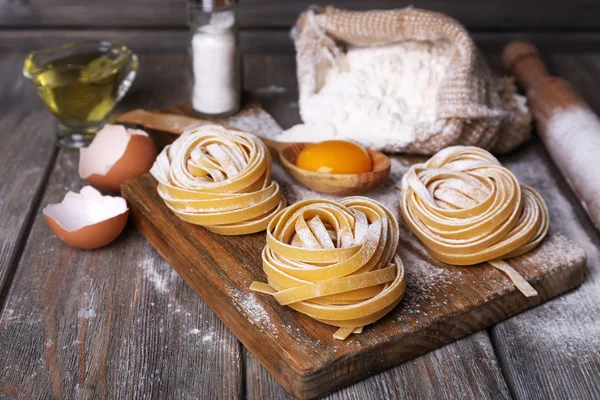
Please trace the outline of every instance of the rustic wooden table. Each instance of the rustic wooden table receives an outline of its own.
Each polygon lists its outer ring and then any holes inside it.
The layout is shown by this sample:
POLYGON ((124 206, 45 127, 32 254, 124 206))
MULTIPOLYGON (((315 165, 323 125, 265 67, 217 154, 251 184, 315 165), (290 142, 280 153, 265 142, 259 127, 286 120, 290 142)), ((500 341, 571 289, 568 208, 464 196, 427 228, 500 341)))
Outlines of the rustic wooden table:
MULTIPOLYGON (((20 73, 26 50, 71 39, 68 31, 56 36, 36 37, 8 32, 0 43, 0 100, 0 312, 0 398, 247 398, 260 399, 290 397, 254 359, 202 301, 136 231, 130 227, 116 242, 99 251, 82 251, 69 248, 51 233, 41 213, 41 207, 61 200, 67 190, 78 190, 85 184, 77 175, 78 151, 53 148, 53 119, 20 73)), ((553 227, 581 245, 588 254, 588 278, 579 289, 536 308, 328 396, 332 399, 436 398, 519 399, 600 399, 600 236, 537 139, 502 160, 545 194, 553 220, 553 227), (547 169, 554 179, 536 182, 535 169, 547 169)), ((135 84, 118 108, 125 110, 141 107, 151 109, 187 100, 186 55, 183 46, 170 46, 168 41, 182 43, 182 33, 156 40, 149 34, 123 33, 123 41, 140 51, 141 69, 135 84)), ((257 48, 252 35, 244 36, 244 83, 284 128, 299 122, 293 53, 278 44, 288 38, 275 39, 272 46, 257 48)), ((562 44, 554 51, 544 53, 552 71, 571 80, 591 106, 600 113, 600 56, 597 38, 584 34, 566 38, 562 36, 536 37, 542 45, 562 44)), ((493 68, 499 71, 498 45, 507 41, 508 36, 483 36, 478 39, 489 44, 488 58, 493 68)), ((87 34, 109 36, 110 31, 87 34)))

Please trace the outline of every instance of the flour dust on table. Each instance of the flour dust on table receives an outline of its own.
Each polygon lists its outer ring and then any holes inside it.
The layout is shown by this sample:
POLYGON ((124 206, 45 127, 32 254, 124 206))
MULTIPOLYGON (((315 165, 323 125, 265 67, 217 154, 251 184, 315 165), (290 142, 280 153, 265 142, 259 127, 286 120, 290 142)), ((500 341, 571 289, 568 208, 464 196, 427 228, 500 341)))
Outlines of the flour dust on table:
POLYGON ((237 129, 264 137, 274 139, 282 130, 272 116, 259 107, 255 108, 248 108, 242 113, 237 114, 227 119, 226 123, 229 127, 237 129))
MULTIPOLYGON (((600 292, 600 251, 596 243, 597 239, 589 235, 581 226, 573 205, 560 189, 544 162, 533 162, 529 159, 517 155, 506 163, 523 182, 534 185, 545 198, 549 199, 548 208, 552 223, 550 229, 562 233, 582 247, 587 256, 587 278, 578 290, 564 295, 512 319, 505 324, 509 325, 518 324, 518 328, 502 335, 512 334, 526 338, 535 337, 537 344, 531 344, 532 347, 554 349, 560 354, 568 356, 575 363, 591 362, 600 355, 600 325, 595 317, 600 313, 600 308, 596 302, 590 302, 594 295, 600 292), (589 351, 596 348, 597 352, 589 351)), ((500 332, 504 332, 504 324, 494 329, 500 332)), ((533 258, 532 262, 545 262, 545 260, 533 258)), ((566 248, 562 254, 570 254, 566 248)), ((560 118, 569 119, 567 114, 560 118)), ((596 232, 592 231, 592 235, 597 237, 596 232)))

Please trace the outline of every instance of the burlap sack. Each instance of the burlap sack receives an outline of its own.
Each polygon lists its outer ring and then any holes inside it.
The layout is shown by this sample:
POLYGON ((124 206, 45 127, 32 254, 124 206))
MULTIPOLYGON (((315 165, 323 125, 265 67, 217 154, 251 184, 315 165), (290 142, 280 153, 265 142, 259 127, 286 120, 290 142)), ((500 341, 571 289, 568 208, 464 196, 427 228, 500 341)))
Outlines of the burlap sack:
MULTIPOLYGON (((490 70, 465 28, 455 20, 443 14, 414 8, 357 12, 340 10, 332 7, 322 8, 313 7, 299 17, 296 27, 297 70, 301 106, 303 98, 314 95, 324 68, 329 68, 333 59, 348 45, 361 46, 375 46, 386 45, 406 40, 433 41, 445 40, 454 45, 456 50, 437 93, 437 117, 435 134, 415 134, 416 138, 428 136, 426 140, 416 140, 405 146, 381 149, 417 154, 432 154, 450 145, 474 145, 498 153, 504 153, 517 147, 530 137, 531 117, 522 96, 518 95, 512 79, 496 77, 490 70), (443 130, 438 128, 443 123, 443 130)), ((414 129, 429 129, 421 125, 414 129)))

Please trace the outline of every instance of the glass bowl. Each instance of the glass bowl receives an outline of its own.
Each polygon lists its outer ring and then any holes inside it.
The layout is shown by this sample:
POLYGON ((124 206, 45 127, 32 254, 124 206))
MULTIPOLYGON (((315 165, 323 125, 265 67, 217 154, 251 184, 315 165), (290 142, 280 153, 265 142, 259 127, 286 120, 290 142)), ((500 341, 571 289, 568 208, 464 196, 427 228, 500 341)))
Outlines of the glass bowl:
POLYGON ((32 52, 26 58, 23 69, 23 74, 36 88, 40 97, 48 109, 56 118, 58 122, 56 131, 58 147, 85 147, 104 124, 106 117, 129 89, 136 75, 138 67, 138 57, 124 45, 108 41, 82 41, 32 52))

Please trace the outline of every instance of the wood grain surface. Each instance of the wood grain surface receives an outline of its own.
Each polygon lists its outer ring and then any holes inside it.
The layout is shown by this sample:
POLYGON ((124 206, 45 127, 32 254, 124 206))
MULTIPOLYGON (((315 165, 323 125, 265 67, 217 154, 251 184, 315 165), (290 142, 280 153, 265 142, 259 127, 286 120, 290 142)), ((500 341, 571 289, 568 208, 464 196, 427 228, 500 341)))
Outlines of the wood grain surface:
MULTIPOLYGON (((68 247, 51 233, 38 209, 0 324, 0 398, 10 395, 21 398, 154 398, 161 396, 172 398, 237 398, 242 392, 241 348, 237 341, 201 300, 184 285, 181 280, 138 233, 130 229, 116 242, 98 251, 82 251, 68 247)), ((78 190, 84 183, 77 178, 78 153, 73 150, 61 150, 41 204, 60 202, 66 190, 78 190)))
POLYGON ((0 228, 0 309, 1 309, 16 263, 30 227, 31 220, 47 178, 47 172, 54 160, 55 155, 52 118, 46 111, 34 90, 23 90, 29 83, 21 74, 24 53, 14 53, 0 58, 0 176, 0 228))
MULTIPOLYGON (((185 26, 185 0, 106 0, 101 2, 89 0, 7 0, 0 2, 0 25, 7 27, 101 27, 159 27, 164 28, 185 26)), ((599 28, 600 24, 596 17, 600 12, 600 3, 589 0, 575 0, 567 3, 559 0, 550 0, 542 3, 534 0, 524 0, 517 3, 510 0, 496 0, 492 1, 464 0, 447 1, 441 0, 422 0, 416 3, 407 1, 381 0, 362 1, 358 0, 331 0, 319 4, 354 9, 385 9, 403 7, 412 5, 444 12, 458 19, 471 28, 485 29, 548 28, 599 28)), ((289 28, 297 19, 298 14, 315 3, 311 0, 278 1, 274 0, 240 0, 239 5, 241 26, 249 27, 289 28)))
MULTIPOLYGON (((42 49, 80 40, 112 40, 126 45, 138 53, 167 52, 187 52, 189 45, 189 31, 181 28, 167 30, 143 28, 137 29, 95 29, 89 30, 67 29, 18 29, 0 29, 0 51, 22 52, 42 49)), ((537 31, 523 30, 521 31, 472 31, 472 36, 478 46, 488 53, 499 53, 510 40, 526 40, 534 42, 537 47, 548 52, 594 52, 600 47, 600 31, 575 31, 553 30, 537 31)), ((240 48, 243 53, 270 55, 279 54, 294 55, 294 45, 288 30, 244 29, 240 31, 240 48)))
MULTIPOLYGON (((469 399, 486 399, 503 400, 512 398, 503 377, 490 343, 489 337, 485 331, 481 331, 433 351, 425 355, 380 373, 369 379, 359 382, 326 396, 327 400, 364 399, 438 399, 442 400, 469 399)), ((246 387, 248 399, 289 399, 293 398, 246 349, 246 387)))
MULTIPOLYGON (((5 287, 8 296, 0 311, 0 398, 53 398, 51 381, 60 382, 64 393, 73 393, 79 381, 86 383, 80 398, 211 398, 285 398, 285 391, 250 355, 229 344, 229 339, 209 341, 211 329, 227 329, 141 237, 130 229, 111 247, 79 256, 55 238, 37 213, 39 197, 25 195, 31 187, 28 183, 10 195, 20 200, 19 208, 32 210, 19 218, 25 249, 15 251, 13 235, 1 236, 8 241, 0 260, 18 272, 5 287), (38 293, 52 273, 84 287, 81 292, 68 288, 51 296, 38 293), (65 343, 55 347, 55 358, 47 357, 42 314, 55 319, 56 335, 65 343), (94 308, 97 317, 85 319, 88 304, 107 304, 108 291, 114 291, 109 327, 104 327, 109 311, 102 307, 94 308), (80 274, 90 274, 92 262, 96 262, 95 297, 91 303, 82 294, 91 286, 80 274), (85 344, 73 343, 80 334, 79 310, 87 324, 85 344), (146 263, 155 267, 149 272, 130 265, 146 263), (101 391, 102 373, 106 370, 106 392, 101 391), (59 263, 76 277, 72 278, 53 264, 59 263), (235 371, 232 360, 240 363, 241 375, 235 371), (149 373, 161 369, 155 380, 149 373), (87 361, 83 362, 78 353, 85 352, 87 361), (126 249, 137 246, 137 254, 126 249), (68 344, 78 348, 61 349, 68 344)), ((551 165, 539 144, 527 145, 518 157, 525 161, 530 157, 548 167, 544 195, 553 198, 552 218, 564 211, 566 219, 552 226, 588 250, 588 278, 580 289, 496 326, 502 334, 493 333, 493 348, 486 330, 474 334, 337 392, 327 398, 504 399, 595 399, 600 385, 600 362, 595 349, 600 348, 600 321, 594 316, 600 296, 596 276, 600 257, 593 253, 599 244, 598 236, 557 170, 551 165)), ((6 182, 20 179, 10 166, 18 161, 36 164, 49 148, 52 118, 43 111, 33 89, 17 78, 25 54, 16 52, 22 44, 25 50, 84 37, 130 37, 143 43, 140 75, 119 109, 156 108, 187 99, 185 45, 168 31, 76 31, 0 30, 0 97, 3 101, 0 121, 13 121, 0 132, 5 147, 7 138, 28 133, 37 145, 4 152, 0 162, 9 167, 0 174, 0 190, 8 194, 6 182), (38 106, 40 122, 33 115, 38 106), (13 119, 16 112, 23 120, 13 119)), ((476 33, 494 45, 488 48, 500 50, 503 44, 514 38, 532 39, 541 47, 552 73, 569 78, 590 106, 600 112, 600 92, 597 81, 600 68, 596 32, 531 32, 520 33, 502 32, 476 33)), ((253 44, 255 53, 244 56, 245 84, 283 127, 298 122, 294 56, 264 54, 283 51, 267 42, 253 44)), ((51 174, 41 206, 61 199, 68 187, 78 189, 84 184, 76 177, 76 156, 72 155, 68 173, 54 179, 64 156, 60 153, 55 170, 41 168, 33 177, 32 183, 43 174, 51 174)), ((260 32, 261 40, 278 35, 287 41, 287 32, 260 32)), ((500 72, 498 53, 487 53, 488 61, 500 72)), ((518 176, 537 188, 536 175, 518 176)), ((3 208, 0 217, 3 230, 8 224, 3 208)))

